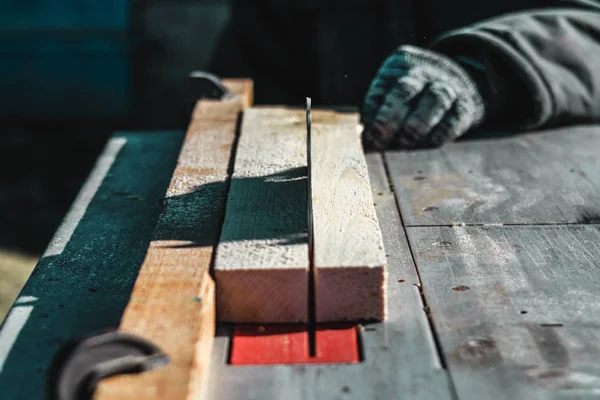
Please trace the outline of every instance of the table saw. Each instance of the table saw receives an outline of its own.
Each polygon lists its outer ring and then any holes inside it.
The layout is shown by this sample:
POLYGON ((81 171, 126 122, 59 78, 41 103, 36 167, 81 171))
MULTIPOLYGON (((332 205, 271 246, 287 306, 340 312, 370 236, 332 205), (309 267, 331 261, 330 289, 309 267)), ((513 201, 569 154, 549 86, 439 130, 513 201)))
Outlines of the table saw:
MULTIPOLYGON (((372 193, 387 256, 387 318, 382 322, 363 321, 347 325, 335 333, 332 358, 315 363, 303 362, 246 363, 235 361, 231 342, 250 337, 245 354, 252 356, 270 348, 293 349, 294 330, 264 325, 217 323, 207 374, 193 369, 186 390, 203 377, 201 396, 210 399, 521 399, 598 398, 600 394, 600 201, 599 126, 578 126, 524 134, 507 132, 479 134, 438 149, 404 152, 367 153, 366 159, 372 193), (358 340, 337 343, 349 330, 358 340), (356 354, 343 359, 341 352, 354 347, 356 354)), ((119 326, 153 239, 184 137, 184 132, 122 132, 114 135, 0 329, 0 390, 4 399, 44 399, 47 369, 56 353, 67 340, 119 326)))

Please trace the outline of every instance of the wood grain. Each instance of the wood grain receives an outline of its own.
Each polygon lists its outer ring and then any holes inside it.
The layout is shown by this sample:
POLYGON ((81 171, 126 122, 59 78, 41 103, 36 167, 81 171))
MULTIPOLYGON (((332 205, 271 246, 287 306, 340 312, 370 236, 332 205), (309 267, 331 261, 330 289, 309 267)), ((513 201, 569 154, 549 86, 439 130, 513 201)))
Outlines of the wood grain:
POLYGON ((249 108, 244 114, 224 223, 218 249, 214 271, 217 288, 217 306, 218 320, 234 322, 307 322, 308 277, 309 269, 307 231, 306 174, 306 130, 303 111, 280 108, 249 108))
POLYGON ((600 146, 600 126, 581 126, 525 134, 469 139, 453 143, 436 150, 405 152, 387 152, 386 156, 406 226, 440 225, 451 225, 456 222, 471 224, 490 224, 494 223, 515 224, 600 223, 600 176, 597 159, 597 150, 600 146))
POLYGON ((252 106, 254 98, 253 97, 254 92, 253 87, 253 81, 249 79, 237 78, 232 78, 228 79, 224 79, 223 84, 234 94, 241 97, 243 108, 248 108, 252 106))
POLYGON ((312 120, 311 155, 313 230, 313 246, 316 316, 317 321, 324 322, 370 319, 383 320, 386 314, 386 262, 381 233, 373 201, 366 162, 357 129, 358 114, 342 114, 325 111, 314 111, 312 120))
POLYGON ((214 284, 208 273, 213 255, 213 247, 216 243, 225 202, 229 162, 236 131, 238 116, 243 107, 242 97, 222 102, 202 101, 196 105, 165 200, 165 205, 119 328, 124 331, 139 335, 155 343, 170 357, 171 361, 167 366, 140 375, 122 376, 109 379, 100 384, 95 395, 95 400, 118 399, 198 399, 203 398, 214 334, 215 315, 214 284))
POLYGON ((419 279, 409 249, 393 194, 390 189, 379 154, 368 154, 367 158, 372 188, 389 263, 388 284, 388 318, 383 322, 367 324, 361 332, 361 345, 364 356, 362 362, 352 365, 276 366, 270 368, 251 366, 241 368, 228 364, 231 334, 226 325, 221 325, 215 341, 209 388, 209 399, 230 400, 250 397, 263 400, 292 399, 345 399, 352 400, 375 399, 388 399, 447 400, 456 399, 447 370, 442 367, 418 287, 419 279))
POLYGON ((555 226, 467 227, 415 227, 408 230, 428 303, 451 376, 460 399, 530 399, 597 398, 600 390, 600 330, 600 293, 600 225, 564 225, 555 226))

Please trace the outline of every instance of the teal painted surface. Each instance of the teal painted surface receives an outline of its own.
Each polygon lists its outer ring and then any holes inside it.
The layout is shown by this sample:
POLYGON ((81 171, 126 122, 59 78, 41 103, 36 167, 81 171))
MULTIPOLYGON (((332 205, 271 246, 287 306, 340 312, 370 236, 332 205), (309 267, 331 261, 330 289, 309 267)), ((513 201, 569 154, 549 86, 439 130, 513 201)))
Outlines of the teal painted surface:
POLYGON ((80 35, 69 37, 48 35, 43 37, 0 37, 0 88, 0 117, 44 117, 48 118, 75 117, 122 117, 130 111, 132 101, 129 52, 127 43, 121 38, 110 38, 80 35))
POLYGON ((131 110, 132 94, 130 71, 131 53, 128 43, 129 0, 2 0, 0 4, 0 104, 0 117, 30 119, 93 118, 125 118, 131 110))
POLYGON ((61 119, 89 117, 100 118, 134 118, 145 127, 164 128, 180 127, 180 113, 185 104, 181 96, 181 86, 190 70, 207 68, 219 35, 228 20, 230 0, 199 0, 134 2, 122 0, 0 0, 0 104, 0 118, 14 118, 25 121, 36 119, 61 119))
MULTIPOLYGON (((20 295, 32 309, 13 344, 0 341, 0 399, 15 400, 44 399, 46 371, 51 359, 62 344, 67 340, 108 328, 117 328, 143 260, 159 215, 162 209, 162 202, 176 161, 184 132, 157 132, 153 133, 129 133, 115 136, 126 140, 95 194, 88 192, 83 196, 94 196, 79 221, 68 221, 62 228, 73 232, 70 237, 59 237, 58 242, 50 245, 46 254, 39 262, 20 295), (2 369, 3 356, 7 356, 2 369)), ((0 329, 0 337, 11 337, 15 332, 8 332, 16 327, 6 323, 0 329)))
POLYGON ((54 29, 63 30, 80 30, 97 29, 124 30, 127 26, 129 0, 103 0, 99 1, 89 0, 1 0, 0 5, 0 30, 50 30, 54 29))

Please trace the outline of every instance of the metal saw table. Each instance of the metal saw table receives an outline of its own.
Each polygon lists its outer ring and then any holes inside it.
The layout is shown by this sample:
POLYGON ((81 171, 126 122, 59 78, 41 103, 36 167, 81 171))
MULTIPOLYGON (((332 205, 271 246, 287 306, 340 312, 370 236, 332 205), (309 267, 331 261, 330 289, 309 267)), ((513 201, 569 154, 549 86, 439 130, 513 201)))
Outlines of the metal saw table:
MULTIPOLYGON (((535 399, 596 398, 600 397, 600 136, 600 126, 581 126, 520 135, 496 134, 463 140, 438 150, 368 154, 371 183, 389 262, 389 320, 364 326, 361 336, 364 359, 356 365, 227 366, 230 326, 218 326, 210 375, 210 399, 535 399)), ((118 325, 161 210, 161 203, 177 158, 184 132, 130 132, 115 134, 0 329, 0 397, 4 399, 43 399, 45 370, 52 356, 66 339, 118 325)))

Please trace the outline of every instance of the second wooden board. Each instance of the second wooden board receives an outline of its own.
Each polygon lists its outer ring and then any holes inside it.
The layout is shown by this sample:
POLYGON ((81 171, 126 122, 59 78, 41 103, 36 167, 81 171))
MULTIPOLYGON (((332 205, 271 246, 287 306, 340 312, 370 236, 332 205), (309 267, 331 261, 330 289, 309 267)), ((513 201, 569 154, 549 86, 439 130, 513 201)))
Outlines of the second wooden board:
POLYGON ((313 233, 313 249, 316 319, 321 322, 368 319, 385 320, 386 276, 386 260, 381 233, 373 201, 366 162, 360 141, 358 115, 337 113, 329 111, 314 111, 312 118, 311 151, 311 182, 313 233))
POLYGON ((308 275, 309 269, 307 233, 306 170, 307 161, 306 146, 307 137, 303 111, 280 108, 253 108, 245 110, 227 205, 226 214, 214 269, 217 288, 217 312, 219 321, 236 322, 306 322, 308 318, 308 275))

